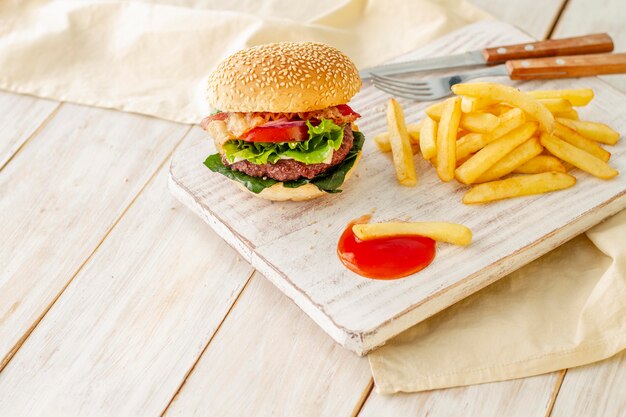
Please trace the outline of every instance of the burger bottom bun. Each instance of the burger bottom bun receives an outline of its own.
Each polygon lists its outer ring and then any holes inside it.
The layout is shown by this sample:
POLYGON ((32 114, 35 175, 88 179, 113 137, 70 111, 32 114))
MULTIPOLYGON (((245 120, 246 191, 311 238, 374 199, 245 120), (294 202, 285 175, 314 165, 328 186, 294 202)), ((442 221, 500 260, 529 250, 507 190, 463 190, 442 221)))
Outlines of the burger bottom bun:
MULTIPOLYGON (((277 183, 265 189, 259 193, 253 193, 240 183, 230 180, 233 182, 241 189, 256 197, 273 201, 305 201, 320 197, 329 194, 321 190, 316 186, 312 184, 308 184, 295 188, 290 188, 284 187, 283 182, 277 183)), ((344 181, 344 184, 351 175, 359 163, 362 154, 362 150, 357 156, 354 165, 346 174, 344 181)))

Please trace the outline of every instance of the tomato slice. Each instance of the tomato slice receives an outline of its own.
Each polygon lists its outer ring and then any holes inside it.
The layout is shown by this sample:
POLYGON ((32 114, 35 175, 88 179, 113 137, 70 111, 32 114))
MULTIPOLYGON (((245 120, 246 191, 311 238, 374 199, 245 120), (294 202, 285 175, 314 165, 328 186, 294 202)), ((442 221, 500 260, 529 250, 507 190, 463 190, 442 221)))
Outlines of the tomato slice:
POLYGON ((251 142, 271 142, 275 143, 280 142, 305 141, 309 139, 308 128, 304 121, 297 121, 295 122, 287 122, 280 124, 267 124, 254 128, 247 132, 242 139, 251 142))

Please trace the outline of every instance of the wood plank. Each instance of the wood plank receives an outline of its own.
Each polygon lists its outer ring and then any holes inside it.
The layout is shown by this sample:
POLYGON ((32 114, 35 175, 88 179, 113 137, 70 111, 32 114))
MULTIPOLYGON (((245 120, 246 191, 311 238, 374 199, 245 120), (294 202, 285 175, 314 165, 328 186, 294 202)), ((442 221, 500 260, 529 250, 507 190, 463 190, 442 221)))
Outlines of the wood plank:
MULTIPOLYGON (((621 0, 569 0, 565 9, 556 26, 552 38, 574 36, 592 33, 606 32, 613 38, 615 46, 615 51, 623 52, 626 48, 626 28, 624 24, 624 2, 621 0)), ((626 92, 626 75, 609 75, 600 77, 605 81, 622 91, 626 92)))
POLYGON ((4 366, 24 338, 53 302, 163 161, 189 128, 185 126, 146 117, 68 104, 64 104, 55 116, 0 173, 0 228, 4 237, 0 242, 0 335, 0 370, 4 366))
POLYGON ((165 166, 133 204, 90 260, 75 278, 0 375, 0 416, 72 415, 77 416, 156 416, 164 410, 252 273, 252 269, 198 218, 192 215, 166 192, 167 170, 165 166))
POLYGON ((431 416, 444 417, 462 416, 467 417, 498 417, 502 416, 513 417, 545 417, 550 407, 552 394, 559 377, 559 372, 545 375, 515 380, 463 387, 409 394, 380 395, 372 392, 358 416, 363 417, 402 417, 406 416, 421 417, 431 416))
POLYGON ((469 0, 469 2, 483 9, 499 20, 509 23, 518 27, 536 39, 545 39, 557 16, 563 4, 567 0, 545 0, 539 1, 517 0, 496 1, 490 0, 469 0))
POLYGON ((61 104, 54 101, 36 98, 31 96, 22 95, 0 91, 0 125, 2 128, 0 131, 0 171, 15 153, 53 112, 61 104))
POLYGON ((581 417, 586 416, 623 417, 626 413, 626 395, 624 395, 626 383, 626 351, 614 357, 598 363, 571 369, 567 371, 552 411, 550 417, 581 417))
POLYGON ((369 386, 371 379, 367 360, 356 356, 334 343, 289 300, 261 276, 255 275, 212 341, 164 416, 296 416, 300 417, 337 416, 350 416, 369 386))
MULTIPOLYGON (((267 202, 237 191, 227 179, 211 172, 202 165, 202 158, 213 152, 210 143, 198 144, 176 153, 171 170, 175 193, 210 224, 249 261, 292 299, 340 344, 360 354, 374 348, 390 338, 558 246, 626 206, 626 176, 619 176, 609 181, 599 180, 579 171, 573 171, 578 180, 575 187, 559 192, 503 201, 487 205, 469 206, 461 203, 461 196, 468 188, 455 182, 442 184, 429 163, 417 157, 417 167, 421 183, 414 189, 397 185, 389 155, 379 152, 370 139, 366 143, 357 174, 344 187, 345 192, 302 203, 267 202), (335 245, 345 226, 353 219, 376 210, 375 221, 394 219, 440 220, 466 224, 474 233, 474 242, 466 248, 440 244, 436 261, 419 273, 401 280, 383 281, 365 279, 347 270, 337 259, 335 245), (311 254, 327 262, 322 274, 317 263, 309 261, 311 254)), ((626 99, 622 94, 595 78, 514 83, 501 77, 496 79, 524 89, 574 87, 593 87, 597 93, 593 104, 583 109, 583 117, 607 123, 621 131, 626 131, 626 109, 620 104, 626 99)), ((412 58, 425 51, 442 54, 507 41, 526 41, 527 37, 509 25, 496 22, 486 22, 473 25, 442 38, 425 49, 409 54, 412 58)), ((369 137, 386 129, 382 111, 389 96, 368 83, 350 104, 364 116, 359 121, 359 128, 369 137)), ((408 122, 417 122, 427 102, 402 101, 408 122)), ((626 142, 612 148, 612 166, 622 172, 626 171, 626 142)))
MULTIPOLYGON (((565 376, 551 415, 556 417, 565 416, 571 417, 592 415, 613 416, 623 416, 626 412, 626 398, 623 394, 623 387, 626 383, 626 352, 613 358, 594 364, 568 370, 565 376)), ((614 40, 616 51, 623 51, 626 47, 626 28, 624 24, 624 5, 622 0, 569 0, 567 5, 555 29, 553 37, 560 37, 597 32, 608 32, 614 40)), ((611 75, 600 77, 605 81, 619 89, 626 92, 626 75, 611 75)))

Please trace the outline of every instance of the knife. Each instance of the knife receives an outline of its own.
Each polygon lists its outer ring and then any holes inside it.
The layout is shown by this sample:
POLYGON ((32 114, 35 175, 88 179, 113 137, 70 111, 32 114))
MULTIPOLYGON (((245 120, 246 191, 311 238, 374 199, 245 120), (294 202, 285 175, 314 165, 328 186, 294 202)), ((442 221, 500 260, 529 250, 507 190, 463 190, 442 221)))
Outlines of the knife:
POLYGON ((611 37, 604 33, 583 36, 510 45, 492 47, 460 54, 382 65, 368 68, 360 71, 360 75, 363 79, 371 77, 372 73, 379 75, 389 75, 402 73, 427 71, 472 66, 500 64, 511 60, 569 55, 590 54, 609 52, 613 51, 614 45, 611 37))

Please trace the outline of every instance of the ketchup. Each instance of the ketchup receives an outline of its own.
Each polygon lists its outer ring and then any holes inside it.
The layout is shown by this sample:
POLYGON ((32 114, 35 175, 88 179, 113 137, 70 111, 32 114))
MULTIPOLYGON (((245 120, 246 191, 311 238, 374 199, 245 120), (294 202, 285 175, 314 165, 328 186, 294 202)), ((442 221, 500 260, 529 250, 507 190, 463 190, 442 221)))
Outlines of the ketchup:
POLYGON ((365 217, 351 222, 340 237, 337 248, 338 255, 342 263, 353 272, 368 278, 387 280, 398 279, 415 273, 425 268, 433 261, 436 251, 435 240, 420 236, 400 236, 388 237, 364 241, 356 237, 352 230, 352 225, 365 222, 369 219, 365 217))

